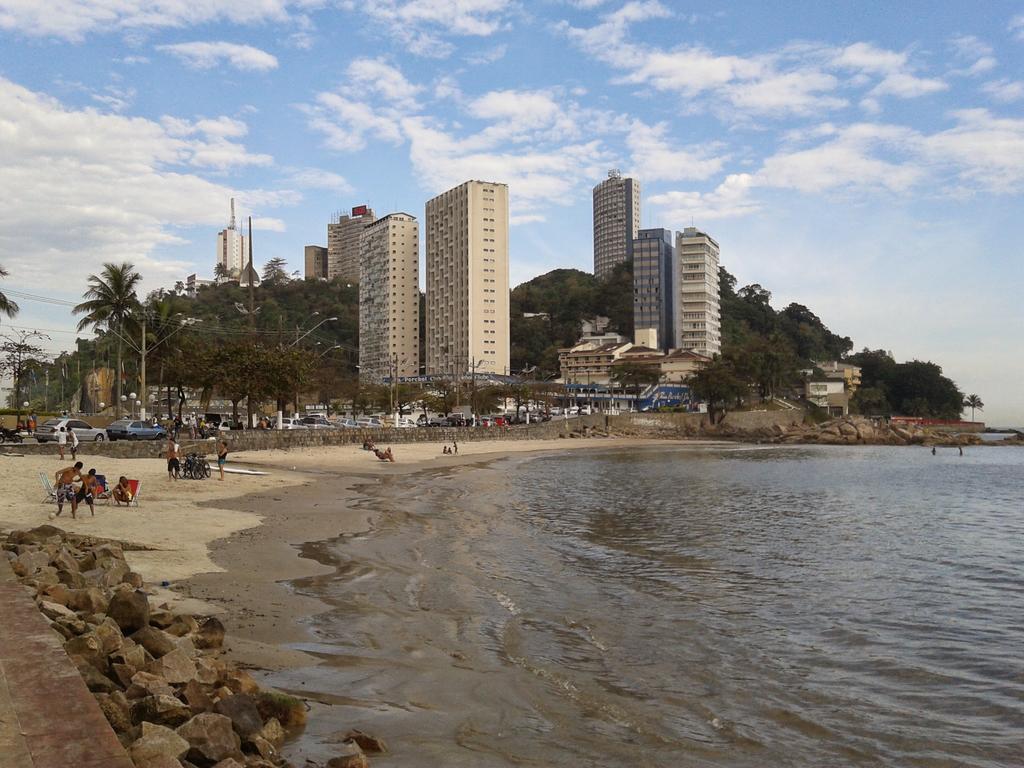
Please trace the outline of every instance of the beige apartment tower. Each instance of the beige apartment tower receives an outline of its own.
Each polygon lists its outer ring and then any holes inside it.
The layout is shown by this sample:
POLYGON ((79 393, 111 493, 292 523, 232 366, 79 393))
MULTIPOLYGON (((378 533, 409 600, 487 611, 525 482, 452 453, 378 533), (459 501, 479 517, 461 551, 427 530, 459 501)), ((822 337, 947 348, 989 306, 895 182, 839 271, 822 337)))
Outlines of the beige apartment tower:
POLYGON ((234 198, 230 200, 230 221, 228 227, 217 234, 216 264, 220 265, 223 269, 223 273, 219 275, 215 268, 215 277, 218 281, 229 280, 238 280, 242 275, 242 271, 248 260, 248 238, 236 226, 234 198))
POLYGON ((640 229, 640 215, 641 195, 639 182, 635 179, 622 177, 619 170, 609 170, 608 178, 593 188, 594 275, 599 278, 608 277, 617 265, 632 259, 633 243, 640 229))
POLYGON ((454 376, 469 374, 509 374, 509 342, 508 186, 499 182, 468 181, 426 202, 426 365, 428 374, 454 376))
POLYGON ((406 213, 392 213, 374 222, 362 230, 359 251, 359 267, 361 278, 359 285, 359 353, 360 379, 376 383, 394 375, 402 377, 419 375, 419 230, 416 218, 406 213))
POLYGON ((351 208, 351 215, 337 215, 327 226, 328 243, 327 272, 328 279, 339 278, 348 283, 357 283, 360 277, 359 270, 361 255, 360 237, 365 227, 375 221, 374 210, 364 205, 351 208))
POLYGON ((327 279, 327 267, 328 251, 325 247, 313 245, 307 245, 304 249, 304 277, 307 279, 327 279))
POLYGON ((719 270, 719 245, 713 238, 693 227, 688 227, 676 234, 676 249, 679 268, 677 277, 674 281, 676 286, 675 305, 675 343, 678 348, 693 351, 708 357, 721 354, 720 293, 719 270))

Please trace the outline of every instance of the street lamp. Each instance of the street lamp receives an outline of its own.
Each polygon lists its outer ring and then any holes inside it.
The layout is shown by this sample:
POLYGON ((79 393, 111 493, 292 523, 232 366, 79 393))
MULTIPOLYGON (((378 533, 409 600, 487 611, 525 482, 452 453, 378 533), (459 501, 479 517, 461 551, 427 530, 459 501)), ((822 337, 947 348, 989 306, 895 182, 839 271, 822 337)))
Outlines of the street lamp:
POLYGON ((308 330, 303 334, 295 339, 295 341, 288 345, 289 348, 297 345, 304 338, 312 333, 327 322, 337 321, 338 317, 329 317, 321 321, 308 330))

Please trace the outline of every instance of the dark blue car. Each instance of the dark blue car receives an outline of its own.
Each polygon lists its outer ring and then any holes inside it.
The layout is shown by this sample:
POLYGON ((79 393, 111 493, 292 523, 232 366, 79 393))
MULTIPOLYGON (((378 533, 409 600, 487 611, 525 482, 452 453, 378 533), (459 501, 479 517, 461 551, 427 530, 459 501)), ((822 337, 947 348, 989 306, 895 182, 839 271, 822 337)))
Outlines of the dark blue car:
POLYGON ((132 440, 159 440, 167 438, 167 431, 161 426, 154 426, 148 422, 126 419, 122 419, 111 423, 106 429, 108 438, 112 441, 121 439, 132 440))

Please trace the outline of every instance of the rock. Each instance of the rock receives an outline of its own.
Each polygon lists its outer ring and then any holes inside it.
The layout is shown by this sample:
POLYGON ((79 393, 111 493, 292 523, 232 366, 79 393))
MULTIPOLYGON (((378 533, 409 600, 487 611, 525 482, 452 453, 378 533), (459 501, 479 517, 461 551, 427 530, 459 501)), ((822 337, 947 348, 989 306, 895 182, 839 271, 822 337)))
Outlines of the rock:
POLYGON ((77 619, 77 615, 71 610, 64 605, 47 601, 43 601, 40 605, 40 609, 44 616, 55 621, 58 617, 62 617, 72 619, 77 619))
POLYGON ((328 761, 326 768, 369 768, 369 762, 359 746, 353 742, 343 745, 344 752, 328 761))
POLYGON ((98 693, 112 693, 119 690, 118 685, 96 668, 93 664, 82 657, 76 655, 70 657, 75 664, 87 687, 91 692, 98 693))
POLYGON ((133 723, 154 723, 174 727, 186 722, 192 715, 189 709, 178 699, 171 695, 152 695, 136 700, 131 707, 131 716, 133 723))
POLYGON ((155 760, 161 758, 177 759, 183 757, 188 751, 190 743, 169 728, 146 722, 142 726, 142 734, 128 749, 133 762, 138 766, 149 760, 155 760))
POLYGON ((273 760, 278 754, 277 748, 267 740, 258 735, 254 735, 244 740, 244 744, 254 750, 263 758, 269 760, 273 760))
POLYGON ((149 625, 149 604, 145 593, 140 590, 128 591, 116 591, 109 603, 106 614, 115 621, 122 631, 129 634, 149 625))
POLYGON ((71 595, 70 590, 66 585, 61 584, 47 586, 43 589, 42 594, 47 601, 59 604, 65 606, 69 605, 71 595))
POLYGON ((13 531, 9 536, 9 542, 17 544, 45 544, 48 540, 56 538, 59 540, 66 533, 60 528, 47 524, 25 531, 13 531))
POLYGON ((162 755, 155 758, 145 760, 141 763, 137 762, 135 764, 136 768, 182 768, 182 763, 178 760, 166 755, 162 755))
POLYGON ((215 764, 212 768, 246 768, 245 764, 239 762, 233 758, 228 758, 215 764))
POLYGON ((850 436, 857 437, 857 429, 854 425, 850 423, 845 422, 839 425, 839 433, 844 436, 850 436))
POLYGON ((68 638, 85 633, 89 626, 76 615, 72 617, 59 617, 55 620, 55 624, 63 628, 61 631, 68 638), (67 632, 62 631, 67 629, 67 632))
POLYGON ((202 712, 212 711, 214 706, 213 700, 202 686, 197 680, 193 679, 187 683, 182 692, 183 697, 194 714, 198 714, 202 712))
POLYGON ((159 658, 176 649, 176 644, 174 638, 161 630, 150 626, 145 626, 131 635, 131 639, 142 646, 155 658, 159 658))
POLYGON ((182 651, 177 648, 152 662, 147 666, 146 671, 159 676, 171 684, 183 684, 196 678, 196 667, 192 660, 182 651))
POLYGON ((153 659, 142 646, 137 644, 129 638, 125 638, 122 648, 110 656, 111 662, 115 662, 132 667, 137 671, 141 670, 153 659))
POLYGON ((352 729, 345 734, 344 740, 356 743, 364 752, 373 753, 385 753, 388 751, 385 742, 379 738, 358 730, 352 729))
POLYGON ((292 696, 275 692, 263 691, 257 695, 257 704, 261 716, 265 721, 275 717, 285 729, 293 729, 303 726, 306 721, 306 707, 302 701, 292 696))
POLYGON ((194 642, 197 647, 203 649, 213 649, 222 647, 225 635, 225 628, 222 622, 215 617, 207 617, 199 626, 197 630, 194 634, 194 642))
POLYGON ((118 691, 113 693, 98 693, 94 695, 105 717, 115 732, 122 733, 130 730, 133 725, 130 714, 130 706, 123 694, 118 691))
POLYGON ((144 585, 144 580, 140 573, 130 572, 123 577, 122 583, 127 584, 135 589, 141 589, 144 585))
POLYGON ((52 559, 51 563, 59 572, 64 571, 76 573, 80 570, 78 562, 67 550, 62 548, 52 559))
POLYGON ((193 617, 185 615, 175 617, 177 618, 166 629, 166 633, 179 637, 183 637, 198 631, 199 625, 193 617))
POLYGON ((242 693, 254 695, 259 693, 260 689, 258 684, 247 671, 237 669, 233 669, 227 672, 225 679, 225 684, 233 693, 237 694, 242 693))
POLYGON ((111 619, 107 617, 93 629, 93 632, 100 641, 102 652, 108 656, 118 651, 123 647, 125 640, 118 625, 111 619))
POLYGON ((226 716, 231 720, 234 730, 243 738, 258 734, 263 727, 263 723, 255 699, 247 694, 238 694, 219 701, 213 707, 213 712, 226 716))
POLYGON ((130 699, 134 699, 157 695, 174 696, 174 690, 164 678, 146 671, 138 671, 130 679, 131 683, 126 690, 126 694, 130 699))
POLYGON ((46 566, 33 573, 30 578, 24 583, 34 585, 38 588, 43 588, 61 583, 61 581, 56 569, 50 566, 46 566))
POLYGON ((270 717, 264 724, 259 734, 260 738, 265 740, 278 749, 283 745, 286 735, 283 727, 276 717, 270 717))
POLYGON ((184 724, 177 728, 176 733, 189 742, 188 758, 194 762, 205 764, 215 763, 230 758, 244 761, 240 749, 241 743, 238 735, 234 732, 231 720, 223 715, 211 713, 202 713, 193 717, 184 724))
POLYGON ((109 601, 107 596, 102 590, 97 587, 87 587, 80 589, 71 589, 68 606, 77 612, 92 614, 101 613, 105 613, 109 601))
POLYGON ((24 576, 31 576, 37 573, 43 568, 48 566, 50 562, 50 557, 45 551, 39 550, 30 550, 19 555, 16 562, 24 571, 24 576))
POLYGON ((169 610, 163 604, 159 609, 150 611, 150 624, 161 629, 165 629, 176 621, 177 616, 169 610))
POLYGON ((216 684, 220 678, 222 670, 222 665, 214 659, 203 657, 195 659, 196 670, 197 668, 196 679, 201 683, 211 685, 216 684))
POLYGON ((102 644, 94 632, 87 632, 81 635, 70 638, 65 644, 65 652, 72 657, 78 656, 98 670, 105 672, 108 668, 107 656, 102 650, 102 644))

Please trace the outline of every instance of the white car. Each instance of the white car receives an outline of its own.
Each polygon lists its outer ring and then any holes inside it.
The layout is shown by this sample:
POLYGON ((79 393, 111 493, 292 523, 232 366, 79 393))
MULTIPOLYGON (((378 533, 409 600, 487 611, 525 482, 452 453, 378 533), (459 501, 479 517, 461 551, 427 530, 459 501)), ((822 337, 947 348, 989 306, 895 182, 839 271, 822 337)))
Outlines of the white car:
POLYGON ((304 429, 309 428, 298 419, 289 417, 284 417, 283 416, 281 430, 304 429))
POLYGON ((383 428, 383 423, 380 418, 374 417, 359 417, 356 421, 358 428, 383 428))
POLYGON ((81 442, 90 441, 102 441, 108 438, 104 429, 93 428, 85 422, 78 419, 66 418, 45 420, 34 432, 34 436, 38 442, 56 442, 60 428, 73 429, 81 442))

